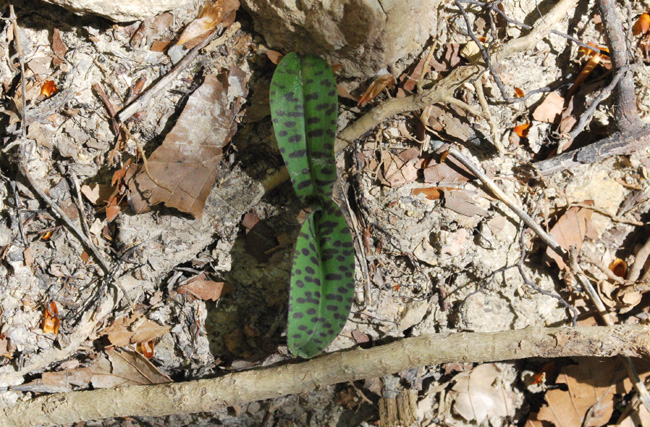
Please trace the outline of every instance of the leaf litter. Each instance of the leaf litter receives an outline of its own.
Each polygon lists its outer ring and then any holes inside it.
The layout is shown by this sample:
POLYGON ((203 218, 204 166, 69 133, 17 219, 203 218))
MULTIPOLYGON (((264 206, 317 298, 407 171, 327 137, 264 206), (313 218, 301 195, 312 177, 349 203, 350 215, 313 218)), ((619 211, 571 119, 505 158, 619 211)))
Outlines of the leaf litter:
MULTIPOLYGON (((442 188, 435 187, 430 192, 432 196, 437 192, 442 193, 443 196, 447 196, 445 189, 452 186, 452 181, 454 186, 461 186, 466 183, 472 176, 466 176, 454 168, 447 168, 439 165, 446 165, 447 161, 438 164, 434 162, 428 165, 432 165, 431 170, 427 172, 428 168, 422 169, 422 156, 427 156, 427 149, 424 150, 412 166, 416 173, 415 179, 411 181, 412 174, 405 176, 402 174, 404 167, 399 165, 404 161, 398 156, 403 151, 412 147, 410 141, 401 141, 397 144, 393 141, 380 141, 375 144, 383 148, 382 144, 388 142, 392 151, 399 160, 390 159, 394 163, 391 167, 396 167, 397 172, 392 179, 397 185, 395 187, 378 189, 376 185, 368 185, 367 179, 365 183, 367 191, 363 191, 372 208, 380 207, 382 211, 388 212, 387 219, 371 215, 369 219, 376 222, 381 225, 389 224, 400 232, 395 232, 395 236, 382 236, 382 240, 385 244, 383 250, 387 252, 394 251, 410 258, 409 252, 412 248, 409 239, 401 235, 416 235, 432 245, 433 256, 426 259, 433 260, 442 266, 437 268, 426 266, 422 263, 420 267, 427 276, 427 279, 422 281, 417 280, 417 274, 405 267, 399 263, 395 263, 384 255, 380 254, 381 250, 376 253, 377 257, 371 266, 373 273, 372 277, 377 278, 375 283, 378 287, 385 282, 386 288, 381 290, 381 298, 377 298, 377 295, 372 295, 374 300, 382 300, 387 301, 391 304, 378 302, 378 307, 371 306, 367 309, 369 314, 377 318, 393 318, 389 316, 384 315, 390 312, 386 307, 400 307, 407 306, 411 303, 411 299, 422 297, 410 291, 415 289, 420 292, 424 291, 428 295, 432 295, 431 306, 435 308, 437 306, 436 299, 440 297, 440 306, 448 305, 451 301, 452 306, 458 302, 457 297, 455 295, 462 292, 463 287, 468 287, 467 283, 463 281, 465 278, 463 271, 466 270, 479 276, 486 270, 494 269, 493 264, 483 266, 478 263, 468 263, 465 258, 478 258, 487 263, 491 262, 496 257, 492 254, 469 249, 473 246, 472 238, 467 238, 472 235, 474 229, 482 232, 487 229, 487 236, 492 239, 492 243, 496 243, 497 250, 494 252, 498 252, 503 248, 497 243, 502 239, 510 242, 515 240, 512 234, 512 229, 511 218, 507 217, 503 212, 497 211, 491 206, 487 206, 487 212, 488 216, 484 219, 487 226, 482 229, 478 226, 475 220, 470 220, 472 217, 463 218, 455 212, 448 209, 439 209, 445 207, 444 203, 439 202, 431 203, 422 203, 423 197, 415 198, 410 196, 415 193, 414 183, 421 182, 424 173, 424 178, 425 184, 434 185, 442 188), (452 265, 445 264, 445 256, 450 253, 456 254, 452 265), (453 238, 454 243, 450 249, 445 246, 445 242, 451 240, 443 237, 448 234, 453 238), (417 216, 421 216, 416 220, 422 223, 421 228, 425 230, 422 234, 414 223, 417 216), (444 285, 451 291, 451 297, 445 295, 444 285), (403 178, 407 181, 400 187, 398 180, 403 178), (439 282, 438 288, 430 286, 432 282, 439 282), (422 204, 426 206, 426 210, 421 209, 422 204), (448 275, 443 268, 447 268, 447 272, 452 271, 448 275), (416 218, 407 218, 413 214, 416 218), (379 194, 382 197, 375 197, 379 194), (410 221, 404 221, 405 218, 410 221), (408 281, 403 278, 409 278, 408 281), (431 279, 435 277, 435 281, 431 279)), ((183 329, 191 330, 193 334, 189 335, 194 339, 198 340, 202 339, 201 318, 200 308, 202 311, 204 306, 202 302, 195 299, 193 294, 191 299, 183 295, 174 297, 179 299, 174 301, 182 301, 184 306, 187 306, 189 312, 196 309, 196 312, 188 314, 187 317, 183 317, 175 327, 178 332, 170 334, 168 333, 162 335, 156 339, 156 350, 157 356, 153 359, 155 363, 160 363, 165 366, 165 359, 159 354, 171 354, 174 352, 163 353, 172 349, 190 360, 192 357, 187 355, 183 352, 188 348, 196 347, 195 342, 190 340, 184 341, 184 347, 180 340, 175 347, 169 344, 172 336, 176 339, 185 339, 180 337, 185 337, 182 332, 183 329)), ((464 138, 471 130, 472 124, 466 123, 467 115, 461 114, 453 109, 444 107, 445 114, 449 113, 449 117, 444 116, 438 117, 431 121, 431 128, 438 133, 431 133, 434 137, 449 138, 464 138), (448 130, 452 135, 448 135, 448 130)), ((65 95, 65 86, 61 84, 66 79, 61 79, 57 77, 50 79, 48 77, 56 68, 56 58, 32 60, 27 73, 46 73, 42 76, 35 76, 35 79, 28 82, 28 89, 27 98, 28 102, 35 106, 43 99, 39 97, 42 84, 49 80, 54 81, 62 87, 65 95)), ((176 19, 174 15, 169 13, 157 16, 150 24, 152 31, 145 34, 142 46, 148 49, 151 44, 157 41, 166 43, 171 41, 175 38, 178 27, 172 28, 176 23, 170 23, 176 19), (166 23, 166 25, 161 24, 166 23)), ((437 77, 435 72, 445 73, 458 64, 450 64, 445 58, 454 61, 460 61, 462 60, 458 54, 462 45, 457 43, 446 43, 436 48, 427 70, 431 67, 436 71, 427 77, 425 84, 430 84, 429 78, 435 80, 437 77)), ((354 332, 348 331, 346 336, 342 336, 338 343, 332 348, 336 349, 344 347, 347 339, 351 339, 363 341, 363 334, 371 340, 394 334, 397 328, 393 329, 390 325, 384 325, 369 327, 363 323, 358 323, 356 318, 353 328, 354 332)), ((42 271, 37 271, 45 277, 53 277, 60 283, 64 282, 73 286, 77 286, 76 276, 79 270, 77 265, 59 260, 55 259, 47 269, 42 271)), ((164 290, 164 286, 169 285, 170 290, 174 289, 178 290, 182 289, 195 277, 196 270, 188 275, 186 271, 181 276, 181 281, 174 282, 174 286, 161 279, 161 289, 155 288, 156 296, 147 301, 145 298, 145 304, 149 303, 152 305, 161 304, 166 310, 170 310, 174 313, 174 309, 170 309, 166 302, 169 298, 167 294, 164 290), (184 284, 177 287, 178 283, 184 284)), ((48 131, 45 124, 37 122, 29 125, 29 129, 32 136, 36 136, 43 150, 47 149, 61 143, 54 138, 54 134, 48 131)), ((441 327, 445 329, 447 324, 448 319, 435 310, 431 315, 427 314, 422 324, 413 325, 413 333, 425 333, 435 329, 427 325, 435 324, 437 328, 441 327)), ((91 149, 99 151, 103 150, 102 146, 106 142, 101 140, 102 130, 105 132, 106 129, 91 127, 88 128, 88 132, 101 137, 93 137, 90 138, 86 135, 79 139, 80 145, 83 145, 81 152, 84 156, 88 155, 88 147, 100 147, 91 149)), ((223 259, 206 261, 209 257, 208 255, 209 249, 199 255, 197 250, 196 257, 192 259, 183 259, 184 266, 191 264, 191 268, 195 270, 202 269, 206 266, 223 265, 228 264, 223 259)), ((3 332, 6 330, 12 337, 3 339, 7 346, 6 353, 13 354, 12 344, 14 336, 19 343, 21 349, 21 355, 26 354, 28 359, 30 354, 34 350, 20 341, 20 336, 15 332, 15 328, 4 324, 3 332)), ((240 342, 243 347, 247 347, 243 344, 257 338, 257 335, 246 332, 250 326, 248 324, 237 330, 238 332, 232 334, 229 341, 231 348, 236 349, 233 343, 240 342)), ((144 239, 136 239, 130 240, 125 238, 122 241, 118 234, 125 232, 121 229, 125 215, 121 218, 119 217, 109 225, 113 230, 114 236, 116 240, 116 247, 125 244, 129 245, 138 243, 144 239)), ((122 94, 127 94, 126 90, 120 83, 121 77, 131 78, 135 81, 134 74, 124 74, 115 82, 106 83, 107 91, 110 95, 112 99, 122 99, 122 94), (110 88, 111 83, 117 86, 117 91, 110 88)), ((39 269, 39 261, 42 257, 38 244, 43 242, 39 241, 35 242, 31 241, 32 251, 35 254, 34 263, 28 261, 27 257, 20 258, 21 267, 29 266, 35 269, 39 269)), ((108 197, 103 196, 104 192, 103 189, 101 198, 97 192, 89 192, 88 195, 93 204, 98 203, 95 207, 101 209, 107 203, 114 188, 107 186, 109 193, 108 197)), ((503 317, 503 313, 509 313, 510 309, 506 309, 499 312, 498 306, 494 304, 487 305, 484 307, 480 307, 483 313, 481 318, 483 323, 490 323, 490 314, 491 310, 503 317)), ((60 30, 56 36, 52 35, 52 48, 57 58, 60 55, 55 51, 54 38, 62 35, 61 40, 65 40, 69 47, 75 46, 74 42, 70 43, 72 40, 76 41, 76 39, 72 38, 70 32, 65 30, 65 26, 59 26, 60 30)), ((91 233, 96 239, 103 239, 99 234, 110 227, 106 223, 105 219, 100 216, 93 223, 93 229, 97 231, 91 233)), ((508 303, 511 303, 511 310, 517 311, 519 306, 532 300, 533 297, 520 300, 515 300, 507 294, 510 288, 504 288, 503 298, 509 299, 508 303)), ((80 363, 76 360, 71 360, 60 366, 61 372, 65 372, 73 377, 77 376, 81 377, 82 373, 74 374, 73 369, 83 369, 85 368, 73 367, 68 363, 75 362, 80 363)), ((138 24, 134 24, 129 30, 127 27, 113 28, 113 34, 117 37, 121 37, 121 33, 129 37, 138 26, 138 24)), ((62 247, 62 236, 65 236, 65 232, 58 231, 54 233, 52 238, 47 244, 58 248, 62 247)), ((473 100, 471 96, 471 91, 467 91, 466 88, 460 88, 457 94, 458 98, 473 105, 473 100)), ((153 63, 162 67, 167 67, 167 59, 159 52, 147 52, 147 55, 161 55, 156 57, 156 62, 149 62, 147 66, 153 63)), ((86 111, 83 107, 74 107, 82 112, 80 115, 73 111, 67 116, 68 112, 65 112, 60 116, 73 118, 69 122, 81 120, 86 111)), ((506 328, 518 327, 525 326, 525 322, 529 320, 519 321, 526 316, 526 313, 519 312, 517 321, 505 325, 506 328)), ((531 87, 528 81, 520 79, 519 76, 513 76, 513 83, 526 89, 526 91, 530 91, 531 87)), ((13 266, 18 264, 11 258, 11 247, 8 243, 3 250, 3 254, 9 255, 5 259, 7 263, 13 266)), ((123 331, 129 342, 133 341, 129 335, 134 331, 128 330, 135 328, 136 320, 130 324, 122 326, 125 331, 123 331)), ((92 42, 97 44, 98 49, 103 49, 100 40, 106 35, 93 33, 90 37, 92 42)), ((114 355, 110 358, 99 352, 92 356, 96 359, 98 354, 101 354, 105 361, 98 364, 102 366, 107 363, 112 365, 120 362, 114 361, 114 355)), ((12 111, 8 111, 4 113, 9 119, 9 123, 16 123, 20 120, 19 116, 12 111)), ((150 262, 154 269, 161 264, 158 256, 147 256, 146 262, 150 262)), ((157 326, 163 326, 165 317, 159 314, 157 318, 155 313, 149 320, 159 325, 157 326)), ((413 86, 417 73, 413 72, 406 80, 400 78, 400 86, 404 81, 409 82, 409 87, 413 86)), ((138 223, 135 221, 136 227, 154 228, 155 221, 138 223)), ((369 240, 377 243, 378 238, 371 224, 368 228, 370 230, 369 235, 369 240)), ((492 113, 501 114, 508 107, 491 105, 492 113)), ((93 189, 97 189, 93 178, 93 174, 85 174, 84 179, 91 177, 86 183, 93 189)), ((277 240, 280 240, 279 236, 287 231, 287 228, 277 227, 277 223, 273 223, 273 229, 278 230, 277 235, 277 240)), ((258 289, 250 284, 251 293, 246 293, 246 298, 254 298, 258 289)), ((80 168, 80 160, 84 157, 79 157, 69 163, 74 168, 80 168)), ((523 117, 517 116, 520 120, 514 121, 505 129, 511 129, 515 123, 525 123, 526 121, 523 117)), ((77 386, 73 384, 72 388, 79 387, 86 387, 90 380, 83 380, 79 379, 79 384, 86 384, 77 386)), ((252 229, 256 222, 252 217, 250 223, 241 226, 247 229, 252 229)), ((113 63, 114 58, 108 58, 109 62, 114 69, 119 69, 120 64, 113 63)), ((208 277, 215 277, 214 282, 218 283, 222 281, 219 274, 214 276, 212 271, 208 277)), ((220 304, 227 305, 228 301, 234 295, 231 295, 226 298, 220 298, 220 304)), ((526 191, 517 186, 513 186, 514 190, 518 194, 525 194, 526 191)), ((629 230, 625 232, 619 228, 615 230, 611 233, 617 232, 619 236, 628 234, 629 230)), ((302 410, 301 404, 289 405, 293 410, 298 411, 302 410)), ((70 300, 63 299, 62 306, 69 310, 70 300)), ((281 357, 283 349, 281 344, 276 352, 275 357, 281 357)), ((255 362, 240 360, 235 360, 234 365, 237 363, 247 363, 249 366, 255 362)), ((33 200, 24 200, 32 205, 28 209, 38 208, 38 204, 34 205, 33 200)), ((440 409, 432 405, 429 415, 433 417, 433 413, 440 409)), ((110 372, 107 368, 100 372, 102 376, 109 376, 110 372)), ((531 132, 531 139, 536 139, 538 134, 544 136, 543 133, 531 132)), ((28 226, 32 228, 35 223, 43 218, 35 218, 28 226)), ((11 87, 10 83, 6 83, 0 90, 1 92, 11 87)), ((56 100, 62 93, 54 93, 50 101, 56 100)), ((162 221, 168 218, 166 215, 159 217, 154 217, 155 220, 162 221)), ((509 164, 501 165, 505 174, 507 174, 509 164)), ((169 240, 163 241, 161 238, 160 246, 167 250, 165 245, 169 240)), ((63 335, 67 324, 65 317, 62 322, 63 335)), ((144 275, 150 274, 145 268, 137 272, 144 275)), ((166 121, 169 116, 156 117, 156 119, 161 119, 161 123, 166 121)), ((141 170, 138 174, 139 179, 143 179, 146 174, 141 170)), ((547 277, 541 274, 538 278, 543 284, 547 277)), ((20 105, 20 91, 12 92, 17 95, 18 105, 20 105)), ((262 126, 254 128, 262 135, 263 133, 263 123, 262 126)), ((35 317, 36 321, 35 325, 38 325, 39 316, 41 312, 37 311, 35 317)), ((48 119, 54 125, 58 126, 55 117, 48 119)), ((144 379, 134 378, 134 383, 143 383, 144 379)), ((169 231, 163 231, 173 237, 178 233, 169 231)), ((538 308, 545 310, 550 309, 545 305, 540 304, 538 308)), ((425 63, 421 57, 416 66, 421 66, 425 63)), ((262 292, 263 298, 268 296, 266 287, 262 292)), ((431 368, 431 373, 435 375, 439 373, 435 368, 431 368)), ((73 150, 62 150, 63 153, 77 153, 73 150)), ((229 224, 228 227, 237 230, 238 224, 233 225, 229 224)), ((255 232, 251 239, 258 239, 259 233, 255 232)), ((284 212, 279 213, 276 209, 272 215, 284 215, 284 212)), ((281 305, 273 307, 275 311, 281 311, 281 305)), ((302 399, 307 399, 315 394, 312 393, 307 396, 300 397, 302 399)), ((275 414, 282 412, 284 408, 278 407, 275 414)), ((186 82, 191 81, 192 75, 184 78, 186 82)), ((471 197, 476 201, 476 195, 470 191, 471 197)), ((542 123, 536 123, 535 127, 546 126, 542 123)), ((583 244, 589 244, 588 240, 583 237, 583 244)), ((218 323, 216 328, 224 328, 223 324, 218 323)), ((40 45, 47 46, 49 42, 46 40, 40 45)), ((187 87, 180 88, 185 92, 190 91, 187 87)), ((218 242, 219 247, 225 246, 224 242, 218 242)), ((142 24, 143 34, 146 29, 145 23, 142 24)), ((489 79, 488 79, 487 88, 489 94, 490 86, 489 79)), ((268 215, 263 215, 264 221, 268 221, 268 215)), ((512 259, 516 259, 516 254, 510 253, 512 259)), ((150 333, 146 333, 141 339, 146 339, 150 333)), ((615 247, 625 250, 625 248, 617 244, 615 247)), ((76 47, 78 56, 83 53, 76 47)), ((581 197, 576 200, 583 200, 591 197, 581 197)), ((88 156, 98 162, 102 158, 95 158, 88 156)), ((494 166, 489 160, 485 162, 490 166, 494 166)), ((116 202, 113 209, 121 207, 116 202)), ((235 290, 235 294, 243 290, 240 288, 235 290)), ((38 231, 30 228, 29 232, 32 233, 38 231)), ((222 361, 217 363, 226 364, 230 361, 222 361)), ((449 324, 451 328, 456 328, 455 324, 449 324)), ((447 190, 451 194, 457 190, 447 190)), ((229 254, 225 254, 220 256, 227 258, 229 254)), ((249 264, 255 264, 255 260, 251 260, 249 264)), ((46 378, 49 373, 45 373, 42 378, 46 378)), ((110 383, 115 379, 110 379, 105 382, 110 383)), ((512 114, 519 114, 523 111, 517 111, 512 114)), ((372 292, 376 291, 375 286, 372 286, 372 292)), ((212 230, 206 230, 207 234, 213 232, 212 230)), ((125 205, 121 205, 122 210, 126 209, 125 205)), ((133 37, 133 42, 137 41, 137 37, 133 37)), ((62 63, 62 69, 68 64, 62 63)), ((560 110, 560 119, 564 113, 560 110)), ((97 380, 97 385, 101 384, 101 380, 97 380)), ((375 394, 379 394, 382 390, 377 390, 375 394)), ((530 154, 524 150, 523 155, 530 154)), ((640 309, 645 311, 645 307, 641 306, 640 309)), ((426 195, 430 195, 425 191, 421 191, 426 195)), ((636 208, 637 212, 644 208, 636 208)), ((547 191, 552 194, 552 188, 547 191)), ((486 206, 481 201, 480 206, 486 206)), ((229 65, 223 69, 230 69, 229 65)), ((9 295, 6 300, 11 300, 9 295)), ((174 356, 169 356, 170 361, 174 356)), ((82 103, 88 100, 82 99, 82 103)), ((29 301, 27 297, 23 301, 29 301)), ((157 202, 158 203, 165 203, 165 201, 157 202)), ((68 60, 70 57, 70 53, 68 53, 68 60)), ((73 205, 69 206, 75 210, 73 205)), ((151 286, 149 283, 144 286, 151 286)), ((174 316, 172 313, 167 316, 174 316)), ((133 344, 126 344, 132 347, 133 344)), ((506 73, 511 71, 506 69, 506 73)), ((347 105, 352 105, 349 101, 347 105)), ((498 162, 496 167, 500 167, 498 162)), ((150 188, 155 189, 155 185, 150 188)), ((269 239, 273 242, 273 237, 269 239)), ((79 252, 75 252, 77 257, 79 252)), ((505 263, 498 266, 507 265, 505 263)), ((17 318, 12 319, 17 322, 17 318)), ((147 325, 147 321, 142 324, 147 325)), ((261 409, 265 409, 264 404, 261 409)), ((260 136, 260 141, 263 137, 264 136, 260 136)), ((24 305, 29 306, 28 302, 24 305)), ((271 352, 276 350, 274 347, 271 352)), ((154 231, 160 233, 160 230, 154 231)), ((246 351, 240 354, 246 354, 246 351)), ((246 408, 243 408, 245 414, 246 408)), ((518 152, 517 155, 523 154, 518 152)), ((248 284, 249 282, 241 281, 248 284)), ((349 86, 355 88, 357 86, 349 86)), ((490 88, 494 91, 494 87, 490 88)), ((37 111, 34 107, 33 111, 37 111)), ((221 157, 221 161, 225 160, 221 157)), ((197 278, 196 282, 200 282, 197 278)), ((249 283, 253 283, 252 279, 249 283)), ((172 290, 171 294, 175 294, 172 290)), ((455 417, 456 421, 459 417, 455 417)), ((5 77, 0 77, 1 80, 5 77)), ((156 134, 160 133, 157 130, 156 134)), ((47 171, 47 168, 42 169, 47 171)), ((509 184, 505 181, 504 184, 509 184)), ((248 209, 243 212, 248 212, 248 209)), ((111 55, 104 55, 108 57, 111 55)), ((178 273, 177 270, 174 274, 178 273)), ((529 319, 530 316, 525 318, 529 319)))

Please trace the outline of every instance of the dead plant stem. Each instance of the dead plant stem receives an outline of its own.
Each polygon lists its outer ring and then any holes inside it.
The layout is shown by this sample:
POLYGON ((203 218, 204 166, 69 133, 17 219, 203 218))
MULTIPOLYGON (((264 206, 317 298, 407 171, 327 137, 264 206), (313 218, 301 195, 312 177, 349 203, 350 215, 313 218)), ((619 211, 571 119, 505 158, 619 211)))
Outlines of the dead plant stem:
POLYGON ((432 365, 450 362, 479 363, 535 357, 546 358, 587 356, 610 357, 621 354, 633 357, 647 357, 650 344, 646 325, 618 325, 610 327, 554 328, 532 328, 492 333, 461 333, 428 335, 405 339, 368 349, 357 349, 329 354, 303 363, 283 365, 229 374, 217 378, 149 386, 133 386, 49 395, 18 403, 12 407, 0 409, 0 426, 21 427, 42 424, 70 424, 110 417, 141 416, 157 416, 212 411, 229 406, 291 394, 297 394, 334 384, 378 377, 425 365, 432 365))
POLYGON ((19 59, 21 75, 21 90, 22 100, 21 113, 22 117, 21 130, 23 141, 26 137, 27 119, 27 110, 26 103, 27 105, 25 75, 25 66, 24 57, 17 19, 14 8, 14 5, 10 4, 9 6, 10 10, 10 19, 12 23, 17 54, 19 59))

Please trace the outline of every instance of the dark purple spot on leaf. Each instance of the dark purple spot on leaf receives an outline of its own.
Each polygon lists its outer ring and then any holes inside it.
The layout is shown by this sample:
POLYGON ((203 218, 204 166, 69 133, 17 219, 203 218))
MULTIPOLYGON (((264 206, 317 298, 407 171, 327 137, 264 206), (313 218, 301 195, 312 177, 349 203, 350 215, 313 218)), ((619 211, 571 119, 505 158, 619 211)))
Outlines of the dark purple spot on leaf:
POLYGON ((303 157, 307 155, 307 151, 305 150, 297 150, 289 154, 289 158, 299 158, 303 157))

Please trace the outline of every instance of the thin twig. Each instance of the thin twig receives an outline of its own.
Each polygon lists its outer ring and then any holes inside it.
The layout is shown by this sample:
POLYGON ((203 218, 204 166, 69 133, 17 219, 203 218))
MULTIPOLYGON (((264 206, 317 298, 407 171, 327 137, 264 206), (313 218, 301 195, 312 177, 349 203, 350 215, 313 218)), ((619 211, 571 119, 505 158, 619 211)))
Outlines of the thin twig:
POLYGON ((507 93, 504 85, 497 73, 493 67, 491 62, 490 55, 474 33, 471 27, 469 17, 459 0, 453 0, 463 16, 465 23, 466 23, 467 33, 474 42, 478 48, 484 61, 486 66, 492 75, 499 90, 503 98, 507 102, 511 102, 511 97, 507 93))
POLYGON ((635 260, 630 269, 627 276, 627 280, 633 283, 637 281, 644 266, 647 260, 650 255, 650 237, 645 243, 639 250, 636 255, 635 260))
POLYGON ((626 224, 637 226, 643 226, 644 224, 643 222, 634 220, 629 220, 612 214, 600 208, 593 206, 585 204, 579 203, 571 203, 568 207, 578 207, 588 209, 608 217, 613 221, 626 224))
POLYGON ((173 194, 174 190, 166 186, 161 183, 151 174, 148 163, 148 160, 141 143, 138 138, 132 135, 124 123, 121 123, 121 127, 123 131, 124 131, 128 138, 133 139, 136 143, 137 148, 142 158, 145 172, 151 181, 159 187, 164 189, 173 194))
POLYGON ((84 246, 93 256, 104 273, 109 274, 111 270, 110 266, 104 259, 102 255, 92 242, 89 239, 74 223, 58 205, 55 201, 50 198, 45 192, 40 189, 24 166, 21 165, 20 170, 21 174, 26 178, 32 188, 43 201, 45 201, 55 215, 77 236, 84 246))
POLYGON ((157 81, 148 87, 141 95, 128 105, 121 109, 116 115, 118 121, 123 123, 137 112, 142 110, 146 106, 150 104, 158 93, 162 90, 170 87, 172 82, 180 72, 186 68, 198 55, 201 49, 205 47, 217 37, 223 33, 223 30, 219 24, 218 29, 214 31, 203 41, 189 51, 181 61, 179 61, 173 69, 157 81))
MULTIPOLYGON (((629 66, 629 60, 626 39, 622 24, 619 18, 615 0, 597 0, 600 11, 605 33, 610 49, 610 56, 614 70, 624 69, 629 66)), ((616 103, 615 107, 616 113, 614 118, 617 128, 623 131, 633 131, 642 127, 642 123, 639 117, 633 74, 627 72, 615 89, 616 103)))
POLYGON ((25 65, 23 51, 19 32, 19 28, 13 5, 10 3, 10 19, 13 26, 15 43, 20 65, 21 79, 22 103, 22 119, 21 130, 23 139, 26 139, 27 117, 27 110, 26 103, 27 105, 25 76, 25 65))
POLYGON ((493 117, 489 109, 489 106, 485 97, 483 87, 483 83, 478 79, 474 81, 474 86, 476 90, 477 97, 484 113, 483 116, 488 122, 492 136, 494 145, 501 154, 505 152, 503 145, 501 144, 500 137, 498 134, 497 126, 493 117))
POLYGON ((591 120, 601 102, 608 97, 612 91, 630 67, 626 67, 623 69, 617 70, 613 77, 611 82, 604 88, 603 88, 599 94, 591 103, 587 109, 581 116, 574 128, 568 135, 570 141, 574 140, 584 129, 591 120))
POLYGON ((90 237, 90 233, 89 228, 86 221, 85 214, 84 205, 80 185, 77 175, 72 171, 70 173, 70 177, 75 189, 76 197, 77 195, 76 202, 79 210, 80 222, 83 230, 86 236, 90 237))
MULTIPOLYGON (((451 155, 458 160, 480 179, 487 188, 521 218, 524 223, 532 229, 541 239, 545 244, 561 257, 577 278, 587 293, 598 312, 604 323, 609 326, 614 324, 606 308, 597 292, 578 264, 576 259, 565 250, 549 235, 524 211, 511 199, 486 175, 468 159, 452 146, 448 150, 451 155)), ((645 406, 650 410, 650 395, 640 379, 630 358, 623 356, 623 361, 628 374, 641 398, 645 406)))

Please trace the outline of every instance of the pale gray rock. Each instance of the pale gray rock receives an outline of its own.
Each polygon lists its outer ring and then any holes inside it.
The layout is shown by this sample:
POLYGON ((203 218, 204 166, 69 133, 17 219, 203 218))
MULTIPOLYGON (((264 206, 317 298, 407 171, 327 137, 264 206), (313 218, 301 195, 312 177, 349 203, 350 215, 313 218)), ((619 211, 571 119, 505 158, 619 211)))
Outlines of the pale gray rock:
POLYGON ((327 58, 330 63, 339 63, 343 65, 341 73, 347 76, 369 77, 408 54, 420 50, 436 24, 436 12, 441 0, 348 0, 332 1, 310 0, 242 0, 242 6, 253 16, 256 31, 265 37, 269 47, 287 53, 293 51, 305 54, 318 54, 327 58))
POLYGON ((167 11, 192 4, 195 0, 113 0, 109 1, 101 0, 44 0, 45 2, 61 6, 75 13, 83 15, 88 14, 99 15, 116 22, 130 22, 146 19, 167 11))

